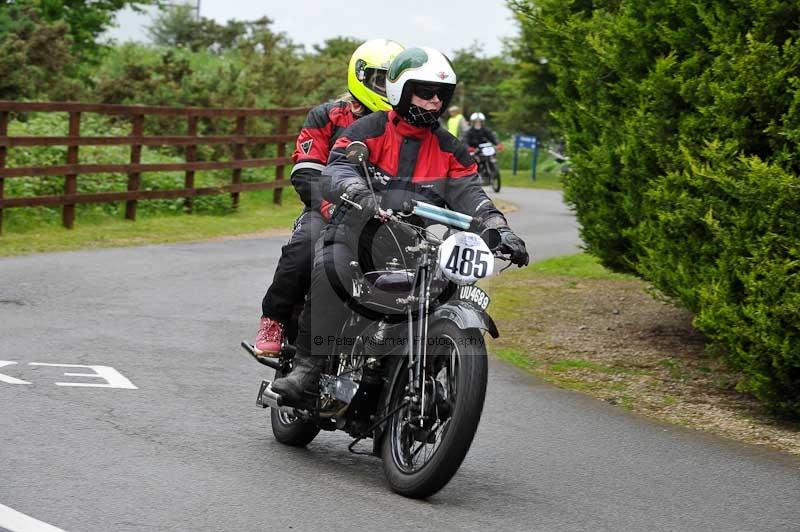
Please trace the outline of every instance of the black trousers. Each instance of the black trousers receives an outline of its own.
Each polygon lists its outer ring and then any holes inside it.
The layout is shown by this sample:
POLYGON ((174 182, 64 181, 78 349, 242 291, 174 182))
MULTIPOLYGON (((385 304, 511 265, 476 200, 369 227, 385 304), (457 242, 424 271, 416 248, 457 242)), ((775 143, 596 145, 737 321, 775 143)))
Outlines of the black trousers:
POLYGON ((262 311, 263 315, 284 324, 291 324, 293 316, 302 305, 309 290, 311 274, 314 258, 314 248, 327 222, 318 211, 306 208, 296 220, 291 237, 287 244, 282 247, 282 252, 272 282, 265 295, 262 302, 262 311))
MULTIPOLYGON (((295 343, 298 355, 328 356, 339 346, 346 346, 356 338, 342 338, 342 327, 352 313, 356 312, 372 320, 380 319, 388 312, 387 307, 377 307, 362 303, 353 297, 355 286, 353 280, 367 271, 382 270, 388 261, 394 258, 402 259, 401 255, 403 246, 412 244, 410 235, 394 228, 390 237, 387 227, 373 220, 345 221, 335 214, 332 222, 325 227, 323 235, 316 244, 309 294, 300 317, 299 332, 295 343)), ((392 294, 385 303, 391 303, 397 296, 392 294)), ((378 293, 373 286, 372 294, 378 293)), ((398 308, 394 313, 403 311, 398 308)))

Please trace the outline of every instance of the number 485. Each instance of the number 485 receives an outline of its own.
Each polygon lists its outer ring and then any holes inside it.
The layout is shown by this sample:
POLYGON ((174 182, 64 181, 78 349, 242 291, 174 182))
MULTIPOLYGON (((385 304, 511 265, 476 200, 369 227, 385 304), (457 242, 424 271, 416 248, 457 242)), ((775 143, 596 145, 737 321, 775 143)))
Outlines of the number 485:
POLYGON ((489 266, 487 258, 483 258, 490 254, 483 250, 478 250, 468 247, 463 247, 455 245, 446 263, 446 268, 454 274, 459 274, 463 276, 472 276, 478 278, 482 278, 486 276, 489 266))

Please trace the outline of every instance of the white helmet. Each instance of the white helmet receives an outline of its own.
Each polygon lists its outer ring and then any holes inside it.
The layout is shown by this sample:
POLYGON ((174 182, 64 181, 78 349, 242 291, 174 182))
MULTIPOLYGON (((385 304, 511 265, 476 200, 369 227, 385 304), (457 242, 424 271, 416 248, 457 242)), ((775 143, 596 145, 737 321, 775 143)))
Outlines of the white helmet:
POLYGON ((454 92, 457 80, 455 72, 449 59, 439 51, 428 47, 410 47, 399 53, 390 64, 387 75, 386 88, 388 100, 397 113, 407 119, 413 88, 416 84, 437 85, 443 89, 439 94, 439 99, 443 101, 438 116, 446 110, 454 92))
POLYGON ((470 119, 471 122, 478 121, 485 122, 485 116, 483 113, 479 112, 475 112, 471 114, 470 119))

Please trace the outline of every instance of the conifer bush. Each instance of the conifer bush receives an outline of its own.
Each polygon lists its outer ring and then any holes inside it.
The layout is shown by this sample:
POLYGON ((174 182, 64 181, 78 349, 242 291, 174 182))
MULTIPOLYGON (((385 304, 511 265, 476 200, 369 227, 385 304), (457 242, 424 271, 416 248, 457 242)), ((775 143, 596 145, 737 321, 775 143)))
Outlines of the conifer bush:
POLYGON ((531 42, 526 44, 548 60, 548 67, 557 80, 549 86, 558 103, 553 113, 566 140, 573 170, 565 183, 565 196, 576 211, 587 248, 612 269, 636 273, 695 313, 695 325, 709 337, 712 347, 743 373, 740 389, 753 393, 777 413, 800 418, 800 135, 800 4, 792 0, 651 0, 608 0, 582 1, 539 0, 510 2, 531 42))

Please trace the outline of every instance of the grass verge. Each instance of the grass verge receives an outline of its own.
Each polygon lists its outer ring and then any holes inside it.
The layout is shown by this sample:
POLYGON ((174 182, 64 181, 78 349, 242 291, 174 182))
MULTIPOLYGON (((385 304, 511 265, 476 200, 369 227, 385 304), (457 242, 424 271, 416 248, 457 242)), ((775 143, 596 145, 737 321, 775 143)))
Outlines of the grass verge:
POLYGON ((557 171, 542 171, 537 173, 537 178, 534 182, 531 178, 530 170, 519 170, 516 176, 512 175, 512 171, 510 167, 501 169, 501 187, 513 187, 539 189, 554 190, 562 190, 561 174, 557 171))
POLYGON ((493 302, 490 311, 497 322, 502 337, 491 342, 489 349, 500 358, 558 386, 589 394, 607 402, 659 420, 710 432, 741 441, 768 446, 800 456, 800 424, 784 422, 767 414, 755 400, 735 390, 740 376, 706 353, 704 337, 691 327, 691 314, 663 300, 655 299, 645 283, 633 277, 608 272, 587 254, 545 260, 522 270, 510 270, 483 283, 493 302))
POLYGON ((501 186, 541 189, 562 190, 561 178, 563 165, 556 162, 546 150, 541 149, 538 155, 536 181, 532 180, 531 171, 532 158, 530 150, 523 149, 519 151, 518 169, 516 175, 512 175, 513 157, 513 140, 506 143, 507 149, 499 154, 498 163, 501 173, 501 186))
POLYGON ((302 202, 291 187, 283 189, 283 201, 281 206, 274 205, 271 191, 241 193, 239 209, 235 213, 213 215, 209 214, 188 215, 184 214, 141 216, 134 222, 106 217, 77 217, 74 229, 70 230, 57 225, 41 225, 15 231, 5 230, 0 239, 0 256, 9 256, 42 252, 65 251, 81 249, 129 246, 199 240, 221 237, 288 233, 293 221, 302 210, 302 202))

